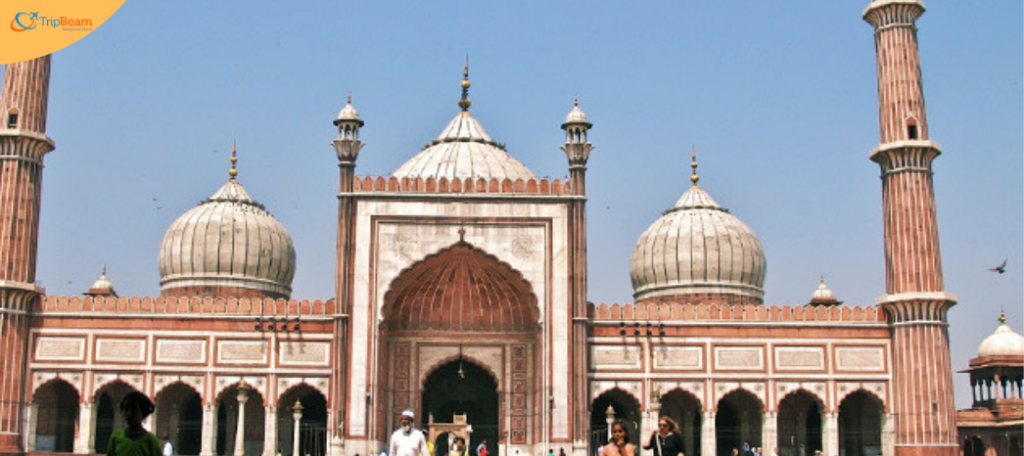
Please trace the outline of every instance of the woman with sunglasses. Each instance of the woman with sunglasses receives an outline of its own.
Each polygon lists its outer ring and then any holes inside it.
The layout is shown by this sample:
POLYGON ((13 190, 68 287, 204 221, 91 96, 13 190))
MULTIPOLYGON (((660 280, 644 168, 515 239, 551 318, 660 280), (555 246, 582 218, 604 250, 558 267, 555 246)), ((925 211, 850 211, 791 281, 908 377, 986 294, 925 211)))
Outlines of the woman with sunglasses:
POLYGON ((673 456, 684 455, 684 444, 681 436, 678 431, 678 425, 670 418, 666 416, 659 417, 658 430, 652 433, 651 437, 647 443, 642 447, 646 450, 654 450, 654 456, 673 456))

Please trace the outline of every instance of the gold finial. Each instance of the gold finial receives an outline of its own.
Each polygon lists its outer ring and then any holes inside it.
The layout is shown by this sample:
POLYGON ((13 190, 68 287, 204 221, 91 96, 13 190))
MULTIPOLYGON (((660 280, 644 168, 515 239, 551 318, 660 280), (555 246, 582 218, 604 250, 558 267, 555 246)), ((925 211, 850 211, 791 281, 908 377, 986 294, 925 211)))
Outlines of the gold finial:
POLYGON ((1002 324, 1005 324, 1006 322, 1005 312, 1003 306, 1001 306, 1001 313, 999 319, 998 317, 998 321, 1002 324))
POLYGON ((347 92, 347 104, 351 105, 352 101, 352 97, 351 92, 347 92))
POLYGON ((578 94, 577 94, 575 95, 574 96, 574 107, 578 107, 578 94))
POLYGON ((231 168, 229 171, 230 178, 234 180, 238 173, 236 167, 237 159, 237 155, 236 157, 237 151, 236 143, 237 142, 233 141, 232 150, 232 155, 230 159, 231 163, 231 168))
POLYGON ((106 267, 107 266, 103 265, 101 273, 101 277, 105 278, 106 274, 106 267))
POLYGON ((467 54, 464 67, 463 75, 463 79, 461 83, 462 91, 462 96, 458 104, 463 111, 467 111, 470 106, 471 106, 471 102, 468 96, 468 90, 470 87, 470 82, 468 77, 469 73, 468 67, 469 63, 468 54, 467 54))
POLYGON ((697 174, 697 170, 698 164, 696 158, 696 153, 695 148, 696 147, 692 146, 691 155, 691 162, 692 174, 690 178, 691 182, 695 185, 699 182, 699 175, 697 174))

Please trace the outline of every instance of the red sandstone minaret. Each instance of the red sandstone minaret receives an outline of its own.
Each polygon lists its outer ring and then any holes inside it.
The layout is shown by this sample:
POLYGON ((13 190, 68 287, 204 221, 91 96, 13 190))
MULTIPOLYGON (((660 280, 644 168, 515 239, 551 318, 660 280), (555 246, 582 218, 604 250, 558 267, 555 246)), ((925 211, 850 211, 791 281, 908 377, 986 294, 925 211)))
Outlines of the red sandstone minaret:
POLYGON ((28 324, 27 315, 32 303, 45 292, 35 281, 41 186, 44 155, 54 149, 54 143, 45 133, 50 65, 50 55, 31 60, 6 65, 0 95, 0 197, 0 348, 0 362, 4 367, 0 372, 0 454, 21 453, 21 411, 24 400, 23 396, 28 324))
MULTIPOLYGON (((588 140, 587 135, 592 126, 585 114, 579 107, 577 97, 572 108, 561 127, 566 133, 566 143, 561 148, 565 153, 569 163, 570 179, 573 193, 578 199, 574 200, 569 207, 570 250, 569 268, 570 284, 570 309, 572 317, 572 347, 584 347, 587 343, 587 282, 585 183, 586 164, 593 146, 588 140)), ((586 441, 588 427, 586 419, 589 414, 588 409, 591 399, 587 390, 588 350, 577 349, 572 351, 572 365, 569 371, 569 384, 573 385, 569 410, 573 432, 572 439, 577 442, 586 441)))
POLYGON ((955 304, 955 295, 944 292, 931 163, 941 153, 940 145, 930 141, 926 118, 915 21, 926 10, 919 0, 875 0, 866 9, 863 16, 875 29, 881 144, 871 152, 871 159, 880 165, 882 174, 886 273, 886 295, 878 300, 892 326, 893 380, 893 412, 896 417, 894 441, 896 455, 953 455, 957 453, 954 401, 948 335, 947 311, 955 304))

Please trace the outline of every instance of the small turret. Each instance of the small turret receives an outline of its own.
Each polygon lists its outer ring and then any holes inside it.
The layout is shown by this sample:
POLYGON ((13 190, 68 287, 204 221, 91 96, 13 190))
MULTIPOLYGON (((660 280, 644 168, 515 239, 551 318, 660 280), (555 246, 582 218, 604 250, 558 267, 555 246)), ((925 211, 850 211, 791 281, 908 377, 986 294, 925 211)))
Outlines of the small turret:
POLYGON ((102 270, 101 275, 92 285, 85 295, 94 297, 105 296, 110 296, 117 297, 118 295, 114 289, 112 284, 106 276, 106 267, 104 266, 102 270))
POLYGON ((566 121, 560 126, 566 133, 566 143, 561 148, 567 156, 574 193, 581 195, 585 195, 585 178, 586 164, 593 146, 588 141, 587 135, 593 124, 588 121, 585 113, 579 107, 577 96, 574 100, 574 106, 566 117, 566 121))

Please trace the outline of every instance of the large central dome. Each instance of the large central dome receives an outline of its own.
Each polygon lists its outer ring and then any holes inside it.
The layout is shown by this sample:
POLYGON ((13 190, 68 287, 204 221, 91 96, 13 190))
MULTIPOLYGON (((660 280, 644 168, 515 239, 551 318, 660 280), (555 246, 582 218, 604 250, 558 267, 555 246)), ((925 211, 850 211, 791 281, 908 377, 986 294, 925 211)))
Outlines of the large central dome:
POLYGON ((707 302, 762 303, 766 263, 762 246, 754 232, 741 221, 715 202, 708 193, 697 184, 696 165, 694 160, 693 185, 686 191, 673 207, 647 229, 637 241, 631 256, 631 275, 636 301, 657 300, 681 300, 707 302))
POLYGON ((523 180, 536 179, 535 175, 525 166, 509 154, 502 145, 494 141, 486 132, 480 124, 468 111, 470 104, 468 97, 468 66, 462 82, 463 94, 459 104, 462 109, 449 123, 437 138, 428 144, 417 154, 398 168, 392 175, 398 178, 432 178, 462 179, 471 178, 523 180))

